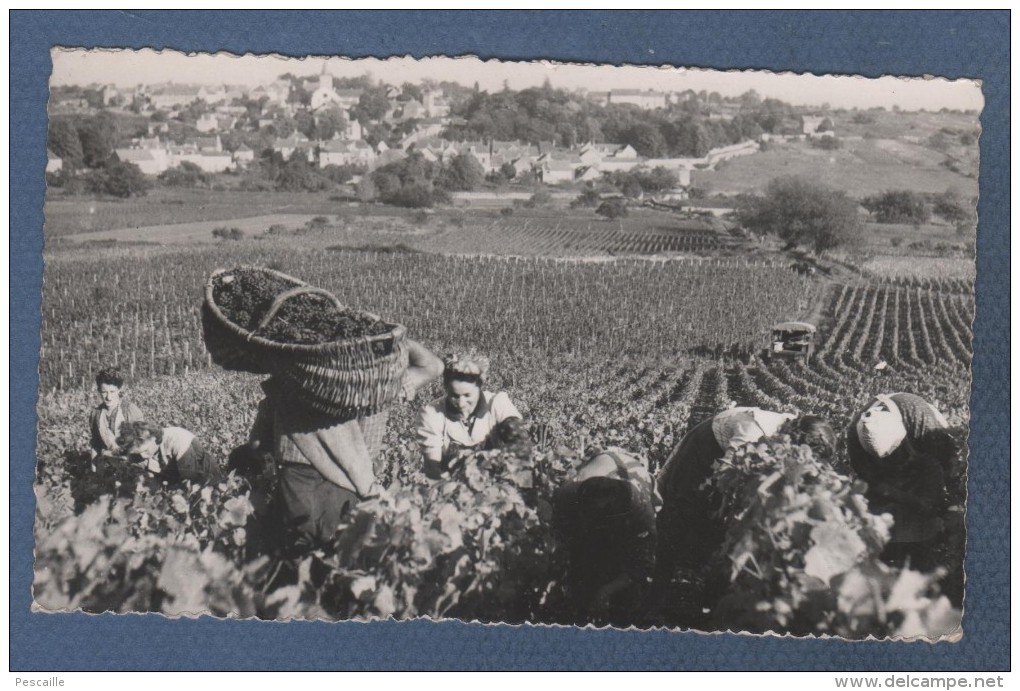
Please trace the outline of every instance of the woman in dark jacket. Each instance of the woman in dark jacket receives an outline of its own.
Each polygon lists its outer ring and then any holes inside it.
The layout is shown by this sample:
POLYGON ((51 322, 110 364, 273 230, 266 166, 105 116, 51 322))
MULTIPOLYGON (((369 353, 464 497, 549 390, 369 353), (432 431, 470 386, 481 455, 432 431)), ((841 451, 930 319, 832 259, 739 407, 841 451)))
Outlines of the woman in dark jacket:
POLYGON ((853 419, 846 432, 847 451, 853 473, 867 484, 865 495, 873 514, 891 514, 894 523, 890 532, 890 540, 882 556, 890 564, 902 567, 908 560, 913 568, 927 571, 936 567, 936 541, 942 530, 948 506, 946 482, 954 471, 957 449, 945 419, 936 408, 919 396, 907 393, 876 395, 853 419))

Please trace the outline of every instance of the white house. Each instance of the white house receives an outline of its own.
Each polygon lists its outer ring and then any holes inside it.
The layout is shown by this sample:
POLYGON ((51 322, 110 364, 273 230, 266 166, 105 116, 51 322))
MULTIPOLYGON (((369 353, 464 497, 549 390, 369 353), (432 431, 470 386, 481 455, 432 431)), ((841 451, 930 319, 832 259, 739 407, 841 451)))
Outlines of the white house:
POLYGON ((333 140, 323 143, 319 150, 319 166, 324 167, 331 165, 355 165, 359 164, 368 165, 376 158, 376 154, 368 143, 361 140, 350 141, 340 140, 333 140))
POLYGON ((593 181, 601 178, 602 174, 596 166, 590 165, 583 165, 575 171, 575 180, 586 181, 593 181))
POLYGON ((627 145, 614 148, 610 154, 602 158, 598 165, 599 170, 604 172, 617 171, 625 171, 630 170, 644 163, 644 159, 639 156, 632 146, 627 145))
POLYGON ((519 176, 527 172, 530 172, 536 165, 537 156, 532 155, 524 155, 510 161, 511 166, 514 168, 515 176, 519 176))
POLYGON ((222 144, 219 135, 211 137, 194 137, 190 138, 185 141, 184 148, 195 151, 205 153, 219 153, 223 151, 222 144))
POLYGON ((157 137, 139 137, 133 139, 131 148, 148 149, 161 149, 165 148, 161 140, 157 137))
POLYGON ((216 116, 212 113, 207 113, 199 117, 196 122, 196 127, 197 131, 204 133, 216 131, 218 127, 218 121, 216 116))
POLYGON ((217 153, 201 153, 184 151, 180 151, 172 154, 171 158, 176 166, 185 161, 195 165, 205 172, 212 173, 219 173, 224 172, 232 168, 234 164, 233 158, 230 154, 225 152, 217 153))
POLYGON ((575 178, 577 168, 582 166, 580 159, 553 159, 547 153, 539 158, 538 164, 541 175, 542 182, 548 184, 554 184, 562 182, 572 182, 575 178))
POLYGON ((358 105, 362 92, 361 90, 355 89, 339 89, 335 91, 338 105, 345 109, 349 109, 357 105, 358 105))
POLYGON ((363 139, 364 134, 362 125, 359 121, 348 117, 344 129, 340 138, 353 141, 363 139))
POLYGON ((62 159, 54 154, 51 150, 47 149, 46 151, 47 155, 47 162, 45 172, 50 173, 54 173, 62 170, 63 164, 62 159))
POLYGON ((150 102, 155 108, 163 110, 170 110, 193 102, 200 99, 200 88, 186 85, 172 84, 159 91, 149 95, 150 102))
POLYGON ((586 165, 596 165, 603 160, 604 154, 602 150, 591 145, 583 145, 578 154, 578 158, 586 165))
POLYGON ((431 118, 443 118, 448 116, 450 112, 450 106, 443 92, 439 90, 429 90, 424 93, 423 98, 423 105, 426 111, 427 116, 431 118))
POLYGON ((272 147, 274 151, 281 154, 285 159, 289 159, 295 150, 299 148, 310 148, 309 140, 302 134, 296 132, 289 137, 283 138, 277 138, 272 147))
POLYGON ((243 143, 238 149, 233 152, 232 159, 237 166, 243 166, 254 161, 255 155, 253 150, 243 143))
POLYGON ((143 174, 155 176, 165 171, 170 167, 170 163, 165 153, 162 155, 157 151, 146 149, 130 149, 116 149, 115 153, 117 157, 121 162, 134 164, 140 169, 143 174))

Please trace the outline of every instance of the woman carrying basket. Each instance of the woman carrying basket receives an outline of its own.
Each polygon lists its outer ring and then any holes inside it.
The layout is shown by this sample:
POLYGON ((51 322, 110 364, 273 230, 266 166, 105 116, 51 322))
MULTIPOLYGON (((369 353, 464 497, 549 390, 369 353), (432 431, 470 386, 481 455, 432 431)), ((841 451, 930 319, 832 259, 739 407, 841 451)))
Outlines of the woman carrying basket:
MULTIPOLYGON (((260 402, 249 440, 251 450, 272 455, 277 467, 277 485, 276 506, 286 532, 292 533, 294 547, 301 550, 329 541, 348 512, 358 501, 377 495, 380 489, 376 483, 372 456, 377 452, 385 419, 381 416, 342 419, 314 411, 297 403, 275 376, 262 384, 266 397, 260 402)), ((401 381, 404 398, 411 399, 419 388, 442 374, 442 362, 420 343, 407 340, 409 363, 401 381)))
POLYGON ((202 315, 204 338, 212 360, 226 369, 272 375, 262 384, 266 398, 260 402, 246 451, 232 454, 231 467, 252 475, 268 456, 276 466, 277 490, 271 507, 260 501, 270 533, 280 522, 288 534, 281 536, 287 545, 300 551, 329 541, 354 503, 377 494, 373 457, 381 447, 388 407, 402 396, 407 398, 442 372, 442 362, 421 345, 407 339, 404 326, 385 322, 377 315, 344 307, 333 293, 267 267, 243 266, 215 271, 206 284, 202 315))

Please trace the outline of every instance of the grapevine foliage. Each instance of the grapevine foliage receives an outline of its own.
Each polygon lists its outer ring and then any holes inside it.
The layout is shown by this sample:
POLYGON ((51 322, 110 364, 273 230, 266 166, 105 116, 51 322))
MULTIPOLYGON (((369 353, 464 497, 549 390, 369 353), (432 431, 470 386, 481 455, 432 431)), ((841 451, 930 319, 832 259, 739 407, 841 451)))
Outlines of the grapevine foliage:
POLYGON ((713 614, 719 627, 735 630, 788 632, 797 635, 838 635, 846 638, 936 636, 954 634, 959 628, 960 614, 938 590, 936 583, 943 573, 925 574, 887 567, 878 558, 889 537, 890 517, 870 514, 860 487, 813 456, 810 447, 793 445, 785 436, 733 449, 716 464, 714 481, 723 499, 722 515, 727 517, 727 533, 721 552, 729 566, 730 589, 713 614))
MULTIPOLYGON (((960 434, 967 433, 974 285, 957 279, 872 281, 825 286, 779 267, 740 260, 565 263, 545 260, 334 252, 261 244, 239 250, 165 251, 80 258, 53 255, 45 284, 37 479, 36 602, 44 608, 315 618, 439 616, 481 620, 567 622, 563 548, 552 537, 550 496, 585 447, 616 445, 642 452, 655 470, 690 427, 731 403, 824 415, 839 429, 874 391, 912 391, 937 404, 960 434), (133 375, 133 399, 151 420, 188 428, 221 460, 247 436, 261 392, 255 378, 208 369, 195 297, 210 271, 227 263, 271 264, 323 286, 351 302, 396 317, 436 353, 474 345, 495 358, 493 388, 507 391, 526 417, 526 429, 505 430, 504 450, 465 455, 452 477, 431 485, 423 477, 413 432, 418 404, 440 393, 434 384, 412 405, 394 407, 376 470, 387 492, 357 507, 333 545, 297 559, 260 554, 252 505, 264 507, 264 496, 234 476, 213 488, 155 485, 126 465, 92 469, 80 450, 88 441, 84 421, 95 397, 90 384, 98 352, 133 375), (817 296, 822 301, 816 355, 808 362, 751 358, 774 321, 810 308, 817 296)), ((732 518, 723 558, 729 589, 713 613, 715 627, 848 637, 939 635, 955 630, 960 616, 937 591, 938 575, 888 568, 876 558, 884 543, 883 521, 866 512, 858 487, 798 447, 775 440, 730 455, 718 471, 732 518)), ((238 324, 253 328, 283 284, 241 290, 246 302, 217 285, 216 299, 238 324)), ((280 339, 312 338, 283 323, 327 334, 317 297, 285 307, 268 332, 280 339)), ((948 488, 962 536, 965 460, 948 488)), ((962 574, 962 540, 936 561, 962 574)), ((644 619, 667 625, 684 624, 664 610, 644 619)))
POLYGON ((234 475, 215 487, 186 484, 178 488, 153 490, 141 479, 128 497, 102 496, 77 516, 65 516, 44 494, 38 506, 35 599, 40 607, 51 610, 80 609, 91 612, 159 611, 164 613, 273 618, 453 617, 508 622, 542 621, 556 616, 556 602, 563 602, 559 585, 563 568, 551 529, 549 498, 543 490, 565 473, 569 461, 541 455, 527 457, 490 450, 466 455, 455 474, 433 484, 393 485, 376 499, 359 504, 329 547, 292 560, 248 555, 248 528, 255 518, 248 484, 234 475))

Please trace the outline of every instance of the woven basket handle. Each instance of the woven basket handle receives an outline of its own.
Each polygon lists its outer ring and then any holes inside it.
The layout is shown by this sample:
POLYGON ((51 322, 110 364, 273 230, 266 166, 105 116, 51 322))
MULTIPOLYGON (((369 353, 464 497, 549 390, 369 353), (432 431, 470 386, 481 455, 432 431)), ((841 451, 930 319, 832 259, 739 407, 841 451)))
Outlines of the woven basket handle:
POLYGON ((270 323, 278 311, 286 301, 293 297, 304 294, 317 294, 328 298, 340 310, 344 309, 338 298, 327 290, 311 286, 299 286, 280 293, 275 299, 258 325, 253 331, 253 333, 262 329, 270 323))

